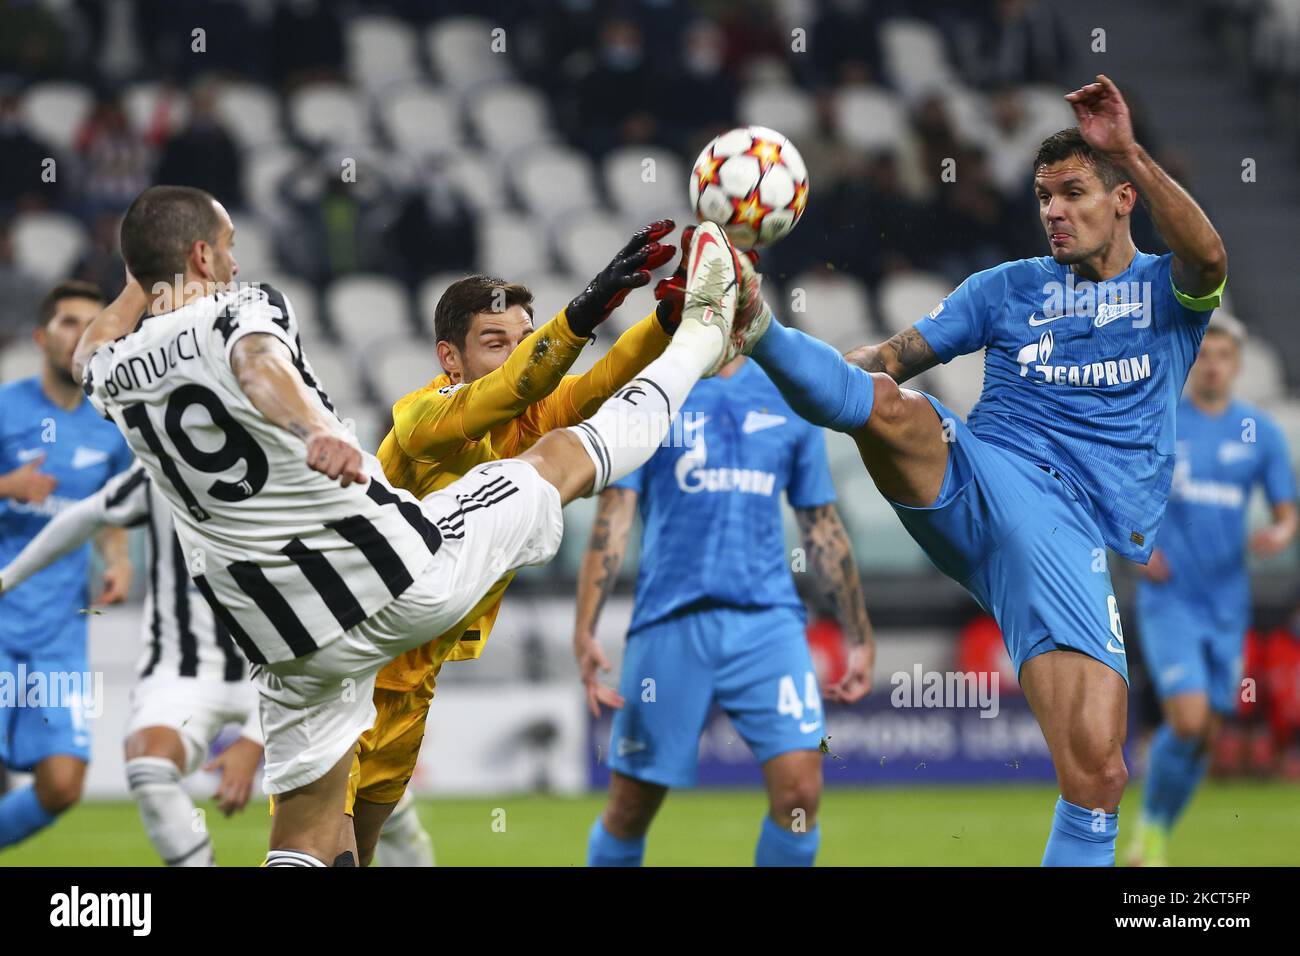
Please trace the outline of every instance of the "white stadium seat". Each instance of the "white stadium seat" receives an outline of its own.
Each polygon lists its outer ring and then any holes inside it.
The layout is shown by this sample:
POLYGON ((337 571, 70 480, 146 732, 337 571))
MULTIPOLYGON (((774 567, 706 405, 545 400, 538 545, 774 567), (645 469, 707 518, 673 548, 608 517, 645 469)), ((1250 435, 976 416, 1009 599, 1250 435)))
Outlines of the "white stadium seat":
POLYGON ((65 150, 70 149, 77 133, 94 105, 94 97, 88 88, 77 83, 55 81, 36 84, 29 88, 23 96, 21 104, 21 113, 25 124, 35 137, 54 147, 65 150))
POLYGON ((626 215, 649 220, 662 217, 670 210, 678 208, 683 202, 687 187, 689 172, 677 154, 652 146, 624 146, 611 152, 604 159, 603 173, 605 188, 614 206, 626 215))
POLYGON ((737 105, 737 114, 742 125, 758 125, 777 130, 797 143, 814 133, 817 120, 817 112, 811 97, 807 93, 795 86, 783 83, 762 83, 748 86, 741 92, 737 105))
POLYGON ((305 158, 295 149, 281 145, 268 144, 248 154, 245 159, 243 174, 243 186, 247 205, 272 221, 285 221, 288 216, 281 194, 281 184, 290 172, 301 167, 305 158))
POLYGON ((53 283, 67 277, 79 259, 86 245, 86 237, 80 222, 71 216, 55 212, 35 212, 18 215, 13 221, 12 236, 15 263, 22 270, 44 281, 53 283))
POLYGON ((379 351, 377 358, 371 358, 372 384, 381 406, 389 408, 402 396, 425 385, 442 373, 434 343, 423 340, 410 340, 403 342, 392 342, 379 351))
POLYGON ((544 271, 550 264, 546 248, 546 232, 535 220, 510 213, 490 213, 482 216, 478 224, 479 248, 479 264, 483 271, 505 278, 544 271))
POLYGON ((265 283, 282 293, 292 308, 299 327, 304 347, 310 352, 317 344, 325 342, 327 337, 320 321, 316 290, 312 285, 292 276, 268 269, 256 272, 245 269, 240 253, 241 235, 236 234, 236 256, 241 268, 240 280, 265 283))
POLYGON ((447 157, 440 167, 442 171, 460 190, 466 201, 475 212, 479 212, 502 209, 507 204, 508 196, 502 184, 504 162, 501 158, 487 151, 469 150, 457 152, 447 157))
POLYGON ((44 353, 27 334, 22 336, 0 349, 0 385, 40 374, 44 364, 44 353))
POLYGON ((1239 397, 1250 403, 1264 403, 1282 398, 1287 394, 1283 365, 1275 350, 1268 342, 1256 337, 1248 337, 1243 345, 1241 370, 1236 383, 1236 391, 1239 397))
POLYGON ((539 327, 560 312, 576 294, 582 290, 590 279, 580 279, 576 276, 552 272, 546 272, 517 278, 533 292, 534 327, 539 327))
POLYGON ((379 406, 360 402, 355 408, 347 409, 346 414, 339 412, 345 423, 349 424, 361 448, 373 454, 377 450, 385 437, 390 426, 391 418, 391 407, 379 406))
POLYGON ((571 220, 556 234, 557 248, 562 264, 566 270, 579 276, 593 277, 603 268, 630 237, 617 218, 605 213, 594 212, 571 220))
POLYGON ((1076 125, 1077 120, 1061 89, 1045 85, 1029 85, 1017 89, 1027 116, 1025 139, 1035 143, 1058 131, 1076 125))
POLYGON ((891 274, 885 277, 880 284, 878 291, 878 302, 882 321, 887 335, 892 335, 909 327, 931 312, 953 288, 950 282, 937 274, 917 271, 891 274))
POLYGON ((436 306, 443 293, 453 282, 462 277, 462 272, 442 272, 434 275, 424 281, 417 292, 417 310, 422 326, 428 330, 431 335, 435 335, 435 316, 436 306))
POLYGON ((549 222, 564 214, 596 207, 598 202, 593 164, 588 157, 568 147, 548 146, 522 152, 511 166, 514 189, 527 210, 549 222))
POLYGON ((952 67, 948 59, 942 35, 936 27, 920 19, 899 19, 886 20, 879 31, 885 71, 897 89, 910 101, 932 90, 941 89, 949 85, 954 79, 952 67))
POLYGON ((357 352, 351 349, 334 347, 320 340, 313 344, 304 343, 304 353, 321 386, 325 390, 341 417, 345 417, 349 412, 362 404, 364 392, 357 352))
POLYGON ((303 140, 311 144, 343 146, 368 143, 371 139, 361 98, 354 89, 343 84, 319 81, 297 89, 288 96, 288 110, 293 128, 303 140))
POLYGON ((906 139, 906 128, 903 110, 895 97, 881 90, 867 87, 846 87, 836 91, 833 101, 833 110, 836 125, 844 142, 851 146, 870 151, 895 151, 904 148, 906 139))
POLYGON ((154 82, 143 82, 131 85, 125 92, 123 102, 131 127, 140 134, 146 133, 157 118, 164 118, 165 124, 164 128, 174 133, 185 129, 189 112, 189 103, 185 94, 173 86, 154 82))
POLYGON ((551 141, 554 137, 545 98, 536 90, 519 84, 503 83, 484 88, 470 98, 467 110, 471 125, 481 143, 490 151, 502 153, 551 141))
POLYGON ((344 32, 347 44, 347 62, 349 77, 368 94, 373 95, 388 86, 417 78, 420 74, 417 52, 419 40, 417 32, 410 26, 396 18, 379 15, 360 15, 349 21, 344 32))
POLYGON ((938 365, 926 375, 928 380, 934 382, 936 391, 945 404, 964 419, 978 400, 983 388, 984 353, 981 351, 958 357, 946 364, 938 365))
POLYGON ((406 85, 382 97, 379 106, 384 128, 390 140, 399 152, 416 157, 456 152, 462 141, 459 112, 454 97, 445 90, 422 83, 406 85))
POLYGON ((332 282, 325 293, 325 301, 331 324, 343 343, 367 350, 376 343, 389 338, 410 337, 414 331, 408 315, 409 310, 406 291, 398 281, 384 276, 363 274, 342 277, 332 282))
MULTIPOLYGON (((457 90, 465 91, 480 84, 507 79, 511 76, 510 51, 494 52, 493 45, 495 24, 487 20, 469 17, 450 17, 436 22, 429 29, 427 37, 429 57, 441 81, 457 90)), ((497 34, 508 44, 513 38, 504 34, 497 34)))
POLYGON ((814 270, 792 278, 787 285, 782 305, 774 307, 777 314, 793 322, 802 330, 821 339, 842 352, 867 344, 872 336, 873 325, 870 304, 865 287, 856 277, 814 270))
POLYGON ((216 108, 227 130, 237 143, 246 149, 255 148, 283 142, 284 134, 280 112, 280 99, 269 89, 253 82, 223 82, 217 92, 216 108))
POLYGON ((238 214, 231 217, 235 228, 234 239, 234 256, 239 265, 241 273, 254 280, 276 268, 276 257, 272 237, 269 230, 254 216, 238 214))

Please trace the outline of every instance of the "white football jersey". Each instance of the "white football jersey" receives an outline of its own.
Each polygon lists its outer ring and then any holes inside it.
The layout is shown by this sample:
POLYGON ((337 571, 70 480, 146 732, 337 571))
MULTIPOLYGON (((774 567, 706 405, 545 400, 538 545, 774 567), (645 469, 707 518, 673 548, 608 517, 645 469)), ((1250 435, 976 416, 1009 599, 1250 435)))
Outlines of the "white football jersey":
MULTIPOLYGON (((270 334, 286 345, 304 383, 333 421, 339 421, 302 351, 294 311, 282 294, 267 285, 200 298, 172 312, 143 318, 134 331, 96 351, 87 365, 84 386, 94 406, 118 425, 135 454, 170 505, 190 577, 250 662, 263 663, 297 658, 324 646, 398 597, 429 564, 442 539, 409 492, 392 488, 374 456, 362 454, 368 482, 346 487, 307 467, 305 442, 266 419, 245 396, 229 363, 233 346, 247 334, 270 334)), ((337 433, 354 441, 340 421, 337 433)))

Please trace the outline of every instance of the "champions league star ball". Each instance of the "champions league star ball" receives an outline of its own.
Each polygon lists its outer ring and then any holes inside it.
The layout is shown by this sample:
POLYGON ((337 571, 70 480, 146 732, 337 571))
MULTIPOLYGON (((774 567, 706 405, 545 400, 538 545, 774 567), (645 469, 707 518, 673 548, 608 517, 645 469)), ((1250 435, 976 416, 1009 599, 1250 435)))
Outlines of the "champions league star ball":
POLYGON ((792 230, 802 214, 808 198, 808 177, 803 159, 792 143, 780 133, 765 127, 749 126, 734 129, 718 136, 705 147, 696 162, 690 177, 689 190, 691 203, 700 221, 711 221, 723 227, 734 245, 741 250, 774 243, 792 230))

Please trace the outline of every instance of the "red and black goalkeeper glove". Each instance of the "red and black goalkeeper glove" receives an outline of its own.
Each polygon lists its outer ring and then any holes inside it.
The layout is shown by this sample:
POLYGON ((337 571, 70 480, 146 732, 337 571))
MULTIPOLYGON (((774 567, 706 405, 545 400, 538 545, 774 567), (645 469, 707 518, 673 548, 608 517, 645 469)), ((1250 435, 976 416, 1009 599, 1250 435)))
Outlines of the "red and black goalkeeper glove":
POLYGON ((607 266, 567 305, 566 316, 570 327, 575 334, 588 337, 623 301, 632 289, 647 285, 651 279, 651 271, 671 260, 676 251, 673 245, 660 245, 657 240, 671 233, 676 224, 671 220, 659 220, 640 229, 607 266))
MULTIPOLYGON (((696 226, 692 225, 684 228, 681 239, 682 256, 677 268, 672 275, 661 280, 655 285, 654 294, 659 303, 656 309, 656 315, 667 334, 673 335, 680 323, 684 304, 687 272, 687 261, 696 226)), ((758 253, 753 251, 743 253, 755 266, 758 261, 758 253)))

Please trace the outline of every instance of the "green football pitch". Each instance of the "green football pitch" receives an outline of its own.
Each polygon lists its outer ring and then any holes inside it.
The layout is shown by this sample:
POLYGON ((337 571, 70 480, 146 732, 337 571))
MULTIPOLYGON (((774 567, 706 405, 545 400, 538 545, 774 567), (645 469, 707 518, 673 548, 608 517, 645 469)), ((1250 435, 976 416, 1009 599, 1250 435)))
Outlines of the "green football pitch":
MULTIPOLYGON (((824 796, 820 865, 948 865, 955 866, 1038 865, 1047 832, 1056 790, 1039 786, 995 787, 832 789, 824 796)), ((506 796, 493 798, 423 800, 419 814, 433 838, 439 866, 575 866, 583 864, 587 832, 602 804, 603 797, 506 796)), ((1175 865, 1300 865, 1300 790, 1292 783, 1210 783, 1200 790, 1169 846, 1170 862, 1175 865)), ((646 865, 677 866, 749 865, 765 804, 761 791, 684 791, 670 796, 649 838, 646 865)), ((158 865, 131 802, 88 802, 73 809, 51 828, 23 844, 0 853, 0 865, 158 865)), ((265 850, 269 822, 260 800, 230 820, 203 802, 220 865, 258 865, 265 850)), ((1131 793, 1121 818, 1120 855, 1128 848, 1123 822, 1136 816, 1137 792, 1131 793)))

